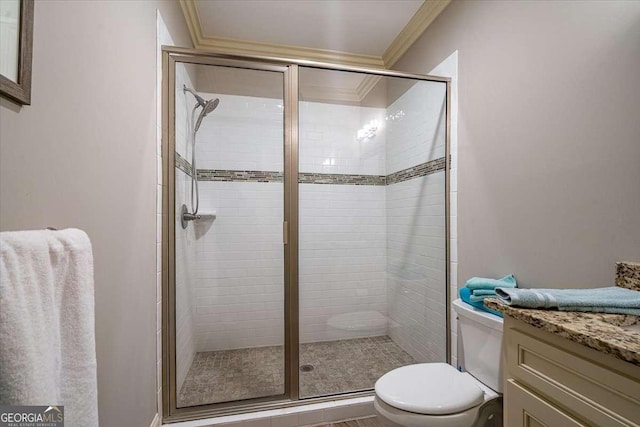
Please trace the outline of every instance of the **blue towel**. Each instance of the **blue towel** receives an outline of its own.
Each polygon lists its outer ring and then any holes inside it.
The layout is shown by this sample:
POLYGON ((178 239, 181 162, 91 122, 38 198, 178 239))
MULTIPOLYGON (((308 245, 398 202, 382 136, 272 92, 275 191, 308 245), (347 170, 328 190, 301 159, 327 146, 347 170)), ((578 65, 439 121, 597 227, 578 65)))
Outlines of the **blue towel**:
POLYGON ((471 290, 472 293, 470 297, 471 301, 478 302, 478 301, 482 302, 485 298, 497 298, 497 295, 495 291, 496 290, 482 289, 471 290))
POLYGON ((516 287, 516 281, 514 275, 508 275, 500 279, 494 279, 474 277, 470 279, 466 282, 465 286, 471 290, 470 302, 481 302, 486 298, 491 297, 496 298, 495 287, 516 287))
POLYGON ((499 279, 494 279, 474 277, 468 280, 465 285, 468 288, 472 290, 492 290, 498 287, 507 288, 513 288, 517 287, 516 278, 511 274, 499 279))
POLYGON ((475 302, 470 299, 471 295, 471 290, 465 287, 459 289, 459 295, 462 300, 468 304, 474 307, 498 316, 503 317, 502 313, 495 311, 484 306, 483 301, 475 302))
POLYGON ((617 314, 627 314, 640 316, 640 292, 620 287, 609 287, 607 288, 585 289, 527 289, 497 288, 496 292, 501 301, 508 305, 527 308, 557 309, 563 311, 594 312, 599 312, 617 314))

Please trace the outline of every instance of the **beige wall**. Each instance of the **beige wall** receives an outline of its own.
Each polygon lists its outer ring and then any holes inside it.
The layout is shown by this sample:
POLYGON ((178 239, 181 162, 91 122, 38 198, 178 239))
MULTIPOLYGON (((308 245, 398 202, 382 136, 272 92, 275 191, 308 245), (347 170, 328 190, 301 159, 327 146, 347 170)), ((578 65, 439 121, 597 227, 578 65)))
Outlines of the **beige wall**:
POLYGON ((513 272, 521 285, 529 287, 590 287, 614 285, 614 261, 640 259, 640 1, 533 2, 454 1, 394 67, 400 71, 427 72, 454 51, 459 49, 459 158, 458 187, 459 283, 474 275, 498 277, 513 272))
POLYGON ((177 1, 78 2, 36 1, 34 33, 32 105, 20 109, 3 98, 0 102, 0 230, 8 230, 77 227, 86 230, 92 240, 94 250, 96 297, 96 321, 100 422, 101 427, 149 426, 156 411, 156 68, 156 7, 160 10, 176 42, 182 45, 191 45, 177 1))

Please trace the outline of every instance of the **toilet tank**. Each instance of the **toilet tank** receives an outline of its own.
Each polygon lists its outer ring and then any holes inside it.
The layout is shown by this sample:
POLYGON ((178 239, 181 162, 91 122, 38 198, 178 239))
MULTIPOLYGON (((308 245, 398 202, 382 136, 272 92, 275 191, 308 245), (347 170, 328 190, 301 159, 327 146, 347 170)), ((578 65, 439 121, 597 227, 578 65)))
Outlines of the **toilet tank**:
POLYGON ((464 369, 487 386, 496 391, 502 393, 502 360, 501 353, 502 349, 503 319, 495 315, 478 309, 457 298, 453 303, 453 307, 458 316, 458 321, 464 357, 464 369))

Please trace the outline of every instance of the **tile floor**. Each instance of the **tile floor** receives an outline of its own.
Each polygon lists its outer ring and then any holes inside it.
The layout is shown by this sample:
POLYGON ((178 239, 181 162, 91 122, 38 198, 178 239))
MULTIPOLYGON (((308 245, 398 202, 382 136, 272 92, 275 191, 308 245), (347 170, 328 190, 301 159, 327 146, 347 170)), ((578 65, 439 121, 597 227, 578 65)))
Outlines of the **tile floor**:
MULTIPOLYGON (((284 351, 282 346, 256 348, 197 353, 178 396, 178 407, 191 406, 284 394, 284 351)), ((314 369, 309 372, 300 371, 300 394, 302 398, 371 389, 378 378, 390 370, 415 362, 413 358, 398 346, 387 336, 301 344, 300 365, 312 365, 314 369)))
POLYGON ((358 419, 329 424, 325 424, 315 427, 382 427, 382 424, 378 421, 377 417, 370 417, 366 418, 358 419))

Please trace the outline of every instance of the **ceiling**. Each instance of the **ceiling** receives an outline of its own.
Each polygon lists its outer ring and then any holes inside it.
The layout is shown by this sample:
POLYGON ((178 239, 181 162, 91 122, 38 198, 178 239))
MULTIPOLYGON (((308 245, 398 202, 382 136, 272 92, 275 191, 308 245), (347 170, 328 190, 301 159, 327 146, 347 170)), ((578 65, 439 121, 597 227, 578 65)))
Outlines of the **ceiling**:
POLYGON ((452 0, 179 0, 195 47, 225 53, 243 54, 292 58, 377 68, 391 68, 395 63, 452 0))
POLYGON ((341 1, 337 0, 315 1, 284 0, 276 1, 253 0, 235 1, 224 0, 208 1, 196 1, 204 37, 220 37, 244 40, 252 40, 283 45, 297 45, 312 48, 381 56, 392 41, 408 22, 422 4, 422 0, 341 1))

